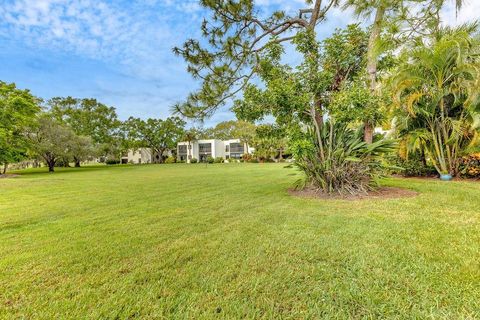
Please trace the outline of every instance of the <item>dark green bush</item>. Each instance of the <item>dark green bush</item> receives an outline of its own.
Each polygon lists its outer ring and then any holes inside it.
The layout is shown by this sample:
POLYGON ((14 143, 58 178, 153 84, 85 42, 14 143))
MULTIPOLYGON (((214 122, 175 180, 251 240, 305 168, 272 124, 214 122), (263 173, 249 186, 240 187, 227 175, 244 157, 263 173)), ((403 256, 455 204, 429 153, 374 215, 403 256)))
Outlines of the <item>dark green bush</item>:
POLYGON ((393 163, 392 163, 394 167, 398 167, 398 169, 393 169, 393 173, 402 175, 406 177, 427 176, 432 176, 437 174, 435 168, 427 163, 421 159, 420 155, 416 154, 412 154, 414 155, 409 155, 408 159, 402 159, 401 157, 397 156, 393 159, 393 163))
POLYGON ((191 158, 193 159, 190 159, 190 163, 197 163, 198 161, 199 160, 195 158, 191 158))
POLYGON ((209 156, 208 156, 206 160, 207 163, 212 164, 216 161, 215 160, 213 157, 209 156))
POLYGON ((120 164, 120 160, 114 159, 109 159, 104 162, 108 165, 113 165, 120 164))
POLYGON ((214 163, 223 163, 224 161, 225 160, 221 157, 216 157, 214 161, 214 163))

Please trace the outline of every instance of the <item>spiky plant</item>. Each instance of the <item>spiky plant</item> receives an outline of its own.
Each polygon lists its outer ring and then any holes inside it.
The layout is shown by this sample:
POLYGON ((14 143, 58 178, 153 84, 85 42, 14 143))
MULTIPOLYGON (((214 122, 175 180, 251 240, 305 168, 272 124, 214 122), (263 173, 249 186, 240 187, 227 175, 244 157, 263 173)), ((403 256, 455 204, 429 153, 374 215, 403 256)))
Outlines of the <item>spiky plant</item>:
POLYGON ((362 130, 354 130, 341 123, 335 123, 330 119, 321 129, 318 133, 313 129, 308 130, 303 141, 295 146, 296 159, 295 163, 298 168, 305 173, 305 177, 297 182, 296 188, 312 188, 319 192, 328 193, 350 194, 354 195, 365 194, 378 186, 378 178, 382 177, 384 167, 382 163, 383 155, 395 151, 396 141, 384 139, 369 144, 363 141, 362 130), (308 145, 308 141, 314 141, 313 144, 308 145))

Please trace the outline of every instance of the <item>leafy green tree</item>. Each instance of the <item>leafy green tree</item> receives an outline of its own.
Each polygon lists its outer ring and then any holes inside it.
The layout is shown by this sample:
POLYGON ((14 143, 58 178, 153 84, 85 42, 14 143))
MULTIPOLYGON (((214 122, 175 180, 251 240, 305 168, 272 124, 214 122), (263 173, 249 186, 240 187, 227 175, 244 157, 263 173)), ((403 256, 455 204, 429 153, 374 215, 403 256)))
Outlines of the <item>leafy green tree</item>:
POLYGON ((26 156, 28 147, 28 140, 25 139, 25 130, 36 121, 36 115, 40 110, 39 103, 40 101, 27 90, 19 90, 14 83, 10 84, 0 81, 0 164, 3 164, 3 173, 5 174, 8 164, 20 161, 26 156))
MULTIPOLYGON (((199 40, 190 39, 180 48, 174 48, 174 52, 184 58, 188 64, 188 71, 197 79, 203 80, 201 87, 197 92, 190 94, 186 102, 175 106, 175 110, 184 115, 203 118, 209 115, 238 93, 245 89, 261 68, 261 59, 269 49, 269 44, 281 45, 292 41, 298 33, 308 33, 314 40, 316 36, 316 28, 326 17, 327 13, 339 0, 323 0, 305 1, 308 7, 299 11, 297 16, 289 16, 285 11, 278 11, 267 14, 255 6, 254 0, 241 0, 237 1, 225 0, 201 0, 201 5, 212 13, 203 23, 201 28, 203 37, 207 45, 203 47, 199 40)), ((318 114, 315 118, 320 121, 323 114, 318 96, 315 100, 317 104, 314 109, 318 114)), ((307 54, 316 55, 316 47, 305 47, 307 54)))
POLYGON ((244 147, 245 153, 248 153, 248 149, 256 135, 256 127, 253 123, 240 120, 239 119, 236 123, 235 127, 232 132, 232 137, 240 139, 240 142, 244 144, 244 147))
POLYGON ((49 168, 49 172, 54 172, 55 165, 59 159, 67 159, 71 158, 72 152, 72 142, 76 136, 74 132, 67 126, 58 122, 51 114, 43 113, 38 117, 38 123, 30 127, 26 132, 26 136, 30 143, 31 152, 35 155, 43 159, 49 168))
POLYGON ((80 167, 80 163, 86 160, 97 153, 93 145, 92 140, 89 136, 79 136, 75 135, 70 142, 70 151, 71 155, 76 167, 80 167))
POLYGON ((231 121, 225 121, 218 123, 215 127, 205 130, 205 134, 202 136, 205 136, 211 139, 214 139, 227 140, 235 137, 233 132, 236 128, 237 124, 237 122, 233 120, 229 120, 231 121))
POLYGON ((238 120, 231 120, 218 123, 214 128, 208 129, 205 132, 203 136, 207 136, 208 138, 215 139, 225 140, 237 138, 244 144, 245 150, 248 150, 248 147, 255 135, 256 126, 252 123, 246 121, 238 120))
MULTIPOLYGON (((299 33, 295 41, 299 51, 304 54, 304 61, 295 69, 281 63, 283 49, 276 44, 271 44, 261 60, 259 74, 264 83, 264 88, 250 83, 245 89, 243 100, 235 101, 234 110, 239 118, 251 121, 259 120, 272 115, 280 126, 305 125, 313 124, 317 133, 319 133, 323 124, 323 112, 330 112, 331 97, 340 90, 345 82, 351 81, 363 71, 364 65, 364 56, 367 46, 367 36, 358 25, 350 25, 346 30, 338 30, 329 38, 320 43, 308 33, 299 33), (318 113, 318 107, 322 108, 322 113, 318 113)), ((327 141, 319 141, 320 153, 323 154, 327 141)))
POLYGON ((69 97, 64 98, 60 97, 50 99, 47 103, 51 113, 60 121, 70 126, 77 135, 82 136, 89 136, 100 152, 101 150, 103 157, 107 154, 116 152, 112 148, 116 146, 121 138, 119 130, 121 122, 119 120, 115 108, 109 107, 95 99, 81 99, 69 97))
POLYGON ((423 42, 416 42, 413 48, 409 48, 403 54, 403 61, 398 68, 393 80, 395 102, 402 110, 397 122, 397 130, 408 142, 409 151, 421 150, 426 153, 439 173, 455 175, 458 173, 459 158, 465 149, 474 141, 478 135, 480 124, 480 103, 479 99, 480 77, 480 60, 478 55, 479 41, 471 35, 477 31, 477 24, 463 26, 456 29, 440 29, 438 33, 423 42))
POLYGON ((136 147, 147 147, 151 149, 154 154, 159 155, 158 159, 154 158, 151 162, 158 162, 163 163, 164 159, 164 153, 170 150, 176 149, 176 145, 185 134, 185 121, 177 117, 170 117, 164 120, 160 119, 154 119, 150 118, 146 120, 131 117, 124 123, 129 140, 133 142, 136 147))
MULTIPOLYGON (((424 37, 427 34, 435 32, 438 30, 441 9, 447 1, 445 0, 345 0, 343 3, 344 8, 353 8, 356 15, 367 18, 372 17, 372 23, 369 29, 368 49, 366 55, 366 73, 368 77, 368 86, 372 95, 378 95, 382 96, 381 90, 378 86, 378 72, 379 60, 387 48, 392 49, 396 49, 392 45, 405 43, 409 38, 416 36, 424 37)), ((372 144, 375 123, 370 116, 364 119, 364 141, 372 144)), ((465 0, 454 0, 456 8, 458 11, 465 0)))
MULTIPOLYGON (((330 115, 340 122, 351 123, 363 122, 363 126, 367 123, 374 125, 384 121, 386 116, 386 111, 383 105, 383 99, 377 95, 372 94, 370 90, 362 80, 353 80, 355 81, 346 82, 339 91, 333 94, 329 110, 330 110, 330 115)), ((370 143, 373 141, 365 141, 370 143)))
POLYGON ((287 148, 287 139, 286 135, 287 130, 286 128, 282 128, 277 125, 271 124, 263 124, 256 127, 255 136, 253 139, 252 144, 255 149, 255 153, 257 157, 265 159, 276 158, 279 160, 283 159, 283 156, 287 148))

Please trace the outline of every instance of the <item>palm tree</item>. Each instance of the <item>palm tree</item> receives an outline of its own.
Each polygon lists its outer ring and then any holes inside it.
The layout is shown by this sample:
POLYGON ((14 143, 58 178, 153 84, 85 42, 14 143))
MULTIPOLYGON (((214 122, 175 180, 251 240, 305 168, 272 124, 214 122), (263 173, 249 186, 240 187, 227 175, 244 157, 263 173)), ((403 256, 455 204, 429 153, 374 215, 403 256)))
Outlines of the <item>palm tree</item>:
MULTIPOLYGON (((430 17, 430 19, 438 19, 440 10, 447 0, 434 1, 428 0, 419 0, 415 1, 401 0, 345 0, 343 4, 343 9, 352 8, 356 15, 367 19, 373 16, 373 20, 371 25, 366 58, 366 70, 368 78, 369 89, 373 95, 377 94, 377 88, 378 58, 380 54, 379 45, 382 31, 386 24, 386 20, 390 19, 398 13, 403 18, 404 9, 409 7, 414 3, 419 4, 425 8, 425 17, 430 17)), ((367 119, 364 122, 364 141, 368 143, 372 143, 375 123, 367 119)), ((465 0, 450 0, 455 3, 455 7, 457 12, 461 9, 462 5, 465 0)), ((416 19, 425 23, 429 21, 423 17, 416 19)), ((414 23, 415 27, 412 26, 412 29, 419 28, 420 24, 414 23)))
POLYGON ((187 163, 190 163, 190 161, 192 157, 192 148, 191 143, 197 139, 197 131, 194 129, 190 129, 185 133, 184 138, 188 143, 187 154, 187 163))
POLYGON ((394 97, 396 104, 402 108, 403 112, 399 122, 404 137, 408 143, 410 150, 423 149, 439 173, 455 175, 458 173, 458 161, 463 152, 475 139, 478 134, 480 126, 480 102, 478 98, 480 87, 480 59, 478 55, 478 47, 480 43, 471 36, 478 29, 476 24, 462 26, 454 29, 448 28, 439 29, 438 33, 424 43, 418 43, 408 53, 393 79, 394 97))

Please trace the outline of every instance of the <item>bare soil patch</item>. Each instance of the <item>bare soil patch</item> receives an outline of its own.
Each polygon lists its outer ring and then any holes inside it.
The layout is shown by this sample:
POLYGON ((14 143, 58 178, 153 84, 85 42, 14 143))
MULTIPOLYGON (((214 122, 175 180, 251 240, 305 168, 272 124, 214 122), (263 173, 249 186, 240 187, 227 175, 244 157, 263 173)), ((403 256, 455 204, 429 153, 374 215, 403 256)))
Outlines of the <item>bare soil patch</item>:
POLYGON ((310 188, 311 189, 297 190, 291 189, 288 191, 290 195, 298 197, 309 198, 323 199, 330 200, 357 200, 380 199, 387 199, 408 198, 417 196, 419 193, 415 191, 407 189, 394 187, 382 187, 374 191, 372 191, 367 194, 355 195, 351 195, 329 194, 310 188))

